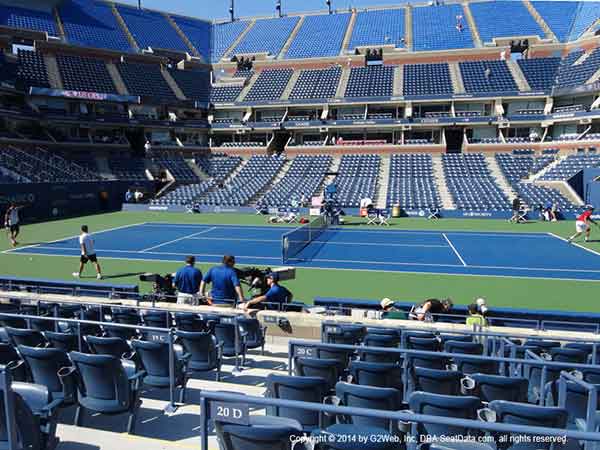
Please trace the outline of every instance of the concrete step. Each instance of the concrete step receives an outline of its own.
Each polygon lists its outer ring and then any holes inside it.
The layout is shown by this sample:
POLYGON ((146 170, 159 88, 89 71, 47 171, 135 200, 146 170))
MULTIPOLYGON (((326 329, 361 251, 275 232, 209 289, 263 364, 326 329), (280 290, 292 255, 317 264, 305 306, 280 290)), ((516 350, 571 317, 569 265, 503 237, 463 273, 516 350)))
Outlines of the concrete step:
POLYGON ((171 75, 167 70, 165 67, 161 67, 161 72, 163 76, 163 77, 169 86, 173 91, 177 99, 184 101, 188 99, 187 98, 176 82, 171 75))
POLYGON ((353 9, 352 13, 342 44, 340 52, 340 56, 343 56, 347 51, 354 50, 352 49, 347 49, 350 42, 357 17, 357 13, 355 9, 353 9))
MULTIPOLYGON (((315 194, 315 196, 319 196, 323 194, 325 187, 329 184, 335 179, 335 175, 327 175, 323 180, 320 187, 315 194)), ((335 154, 332 158, 332 162, 328 172, 334 173, 338 171, 341 163, 341 156, 335 154)))
POLYGON ((407 51, 411 51, 413 48, 413 31, 412 26, 413 22, 412 11, 412 7, 409 3, 405 9, 405 47, 407 51))
POLYGON ((108 71, 117 90, 120 95, 129 95, 128 90, 115 64, 109 61, 106 65, 108 71))
POLYGON ((238 103, 239 102, 243 101, 245 97, 248 93, 258 78, 260 74, 259 72, 254 72, 250 78, 248 79, 246 84, 240 93, 237 99, 238 103))
POLYGON ((468 2, 463 3, 464 16, 466 19, 468 24, 471 31, 473 41, 476 47, 482 47, 483 45, 478 29, 468 2))
POLYGON ((187 159, 185 160, 187 164, 194 173, 200 180, 205 181, 211 178, 208 174, 203 171, 193 160, 194 159, 187 159))
POLYGON ((256 19, 253 19, 244 30, 236 39, 232 44, 224 53, 221 59, 221 60, 228 60, 232 55, 233 57, 232 53, 238 45, 245 37, 250 30, 252 29, 256 22, 256 19))
POLYGON ((534 4, 529 0, 523 0, 524 4, 538 24, 544 31, 546 35, 546 38, 558 42, 557 38, 551 29, 535 8, 534 4))
POLYGON ((524 92, 531 91, 531 89, 520 67, 516 61, 511 60, 507 60, 506 62, 509 69, 520 91, 524 92))
POLYGON ((47 70, 48 79, 50 86, 54 89, 63 89, 63 84, 62 79, 55 56, 50 54, 44 54, 43 57, 47 70))
POLYGON ((465 89, 460 68, 458 63, 454 62, 452 63, 448 63, 449 67, 450 73, 453 89, 455 94, 461 94, 465 93, 465 89))
POLYGON ((445 180, 445 176, 443 168, 442 158, 441 155, 433 155, 432 160, 433 168, 436 185, 442 202, 442 208, 451 210, 456 209, 453 198, 449 191, 445 180))
POLYGON ((387 196, 389 184, 390 171, 391 167, 391 158, 389 154, 381 156, 381 161, 378 179, 377 188, 377 192, 375 196, 374 203, 376 207, 382 209, 387 207, 387 196))
POLYGON ((290 78, 286 87, 280 99, 283 100, 288 100, 290 95, 300 76, 301 72, 300 70, 295 70, 290 78))
POLYGON ((52 9, 54 19, 56 23, 60 38, 64 41, 66 42, 67 41, 66 34, 64 28, 63 23, 61 18, 57 6, 52 9))
POLYGON ((560 154, 558 158, 543 169, 536 173, 530 176, 527 181, 531 182, 535 182, 537 181, 553 168, 555 167, 563 160, 568 156, 564 155, 560 156, 560 154))
POLYGON ((298 33, 304 22, 305 18, 305 16, 301 16, 289 37, 288 38, 277 57, 277 59, 284 59, 293 41, 298 33))
POLYGON ((403 94, 403 83, 404 65, 400 65, 395 68, 394 73, 393 92, 393 96, 402 96, 403 94))
POLYGON ((114 3, 111 8, 114 16, 121 27, 127 38, 131 47, 135 50, 139 52, 140 48, 135 39, 128 28, 124 20, 117 9, 114 3))
POLYGON ((517 194, 512 187, 506 178, 497 162, 495 156, 491 155, 486 156, 486 161, 493 177, 498 185, 509 200, 512 200, 517 194))
MULTIPOLYGON (((179 27, 169 14, 163 13, 165 18, 175 30, 179 36, 187 46, 193 56, 197 57, 201 57, 201 55, 187 36, 179 27)), ((210 61, 206 61, 207 63, 210 61)))
POLYGON ((350 75, 350 68, 346 67, 343 67, 339 82, 337 88, 335 97, 338 98, 342 98, 345 96, 345 92, 347 87, 350 75))

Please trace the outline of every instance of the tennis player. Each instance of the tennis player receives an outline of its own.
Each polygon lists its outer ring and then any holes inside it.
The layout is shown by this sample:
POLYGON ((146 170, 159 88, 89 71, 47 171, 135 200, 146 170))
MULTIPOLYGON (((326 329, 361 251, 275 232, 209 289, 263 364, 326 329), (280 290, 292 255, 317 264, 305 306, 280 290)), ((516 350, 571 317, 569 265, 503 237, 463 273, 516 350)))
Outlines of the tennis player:
POLYGON ((577 217, 575 225, 576 225, 576 233, 568 239, 569 244, 571 242, 585 232, 585 242, 589 242, 590 232, 590 223, 592 223, 598 227, 598 223, 594 221, 591 217, 595 208, 591 205, 587 205, 585 211, 581 215, 577 217))
POLYGON ((95 265, 97 273, 97 279, 102 279, 101 268, 99 262, 98 262, 94 245, 94 241, 89 232, 87 224, 81 227, 81 234, 79 237, 79 241, 81 252, 79 271, 73 273, 73 277, 80 278, 85 266, 89 261, 95 265))
POLYGON ((20 230, 20 221, 19 210, 24 207, 20 207, 13 203, 11 203, 8 208, 5 215, 5 226, 8 230, 8 234, 12 247, 15 247, 19 244, 16 240, 19 234, 20 230))

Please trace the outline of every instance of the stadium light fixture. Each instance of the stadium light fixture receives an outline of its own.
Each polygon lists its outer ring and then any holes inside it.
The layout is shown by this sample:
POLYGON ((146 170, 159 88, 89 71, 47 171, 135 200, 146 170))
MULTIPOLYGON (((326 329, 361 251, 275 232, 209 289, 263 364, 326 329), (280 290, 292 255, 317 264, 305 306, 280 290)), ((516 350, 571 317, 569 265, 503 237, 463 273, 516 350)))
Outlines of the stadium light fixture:
POLYGON ((332 14, 332 0, 326 0, 326 2, 328 9, 329 14, 332 14))
POLYGON ((235 13, 234 4, 234 0, 230 0, 230 5, 229 10, 231 22, 233 22, 235 19, 235 13))
POLYGON ((276 3, 276 11, 279 17, 282 17, 282 4, 281 0, 277 0, 276 3))

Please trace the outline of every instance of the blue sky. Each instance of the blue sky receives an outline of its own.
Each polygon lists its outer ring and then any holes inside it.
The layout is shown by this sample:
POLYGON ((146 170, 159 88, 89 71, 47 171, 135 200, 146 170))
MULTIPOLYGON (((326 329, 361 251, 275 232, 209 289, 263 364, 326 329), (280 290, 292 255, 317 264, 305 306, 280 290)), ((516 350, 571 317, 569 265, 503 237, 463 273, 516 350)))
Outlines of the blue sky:
MULTIPOLYGON (((175 0, 168 2, 161 0, 142 0, 142 6, 153 9, 210 19, 220 19, 228 17, 229 0, 175 0)), ((275 0, 235 0, 236 16, 269 15, 275 14, 275 0)), ((326 10, 325 0, 282 0, 283 12, 296 12, 326 10)), ((347 9, 351 7, 363 8, 371 6, 397 5, 404 2, 401 0, 332 0, 334 9, 347 9)), ((137 0, 116 0, 119 2, 137 5, 137 0)))

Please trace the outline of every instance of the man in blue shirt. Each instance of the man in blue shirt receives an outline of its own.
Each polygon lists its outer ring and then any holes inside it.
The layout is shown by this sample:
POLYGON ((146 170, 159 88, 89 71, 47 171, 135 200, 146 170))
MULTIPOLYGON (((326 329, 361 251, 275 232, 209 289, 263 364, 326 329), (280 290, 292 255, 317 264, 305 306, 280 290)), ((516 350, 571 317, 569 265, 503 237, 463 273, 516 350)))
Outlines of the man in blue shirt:
POLYGON ((236 272, 234 268, 235 264, 235 257, 230 255, 224 255, 222 265, 212 267, 205 275, 200 286, 200 292, 203 297, 205 294, 206 286, 209 282, 212 284, 209 298, 207 299, 209 304, 217 303, 221 304, 234 302, 237 298, 238 302, 244 302, 244 295, 236 272))
POLYGON ((293 296, 291 292, 286 288, 279 285, 279 274, 275 272, 267 275, 266 279, 269 290, 263 295, 252 299, 243 304, 242 308, 246 310, 262 302, 286 304, 292 300, 293 296))
POLYGON ((198 292, 199 292, 202 279, 202 275, 201 271, 194 267, 195 263, 195 256, 188 256, 185 261, 186 265, 178 270, 173 281, 174 286, 178 289, 177 303, 179 304, 198 305, 198 292))

